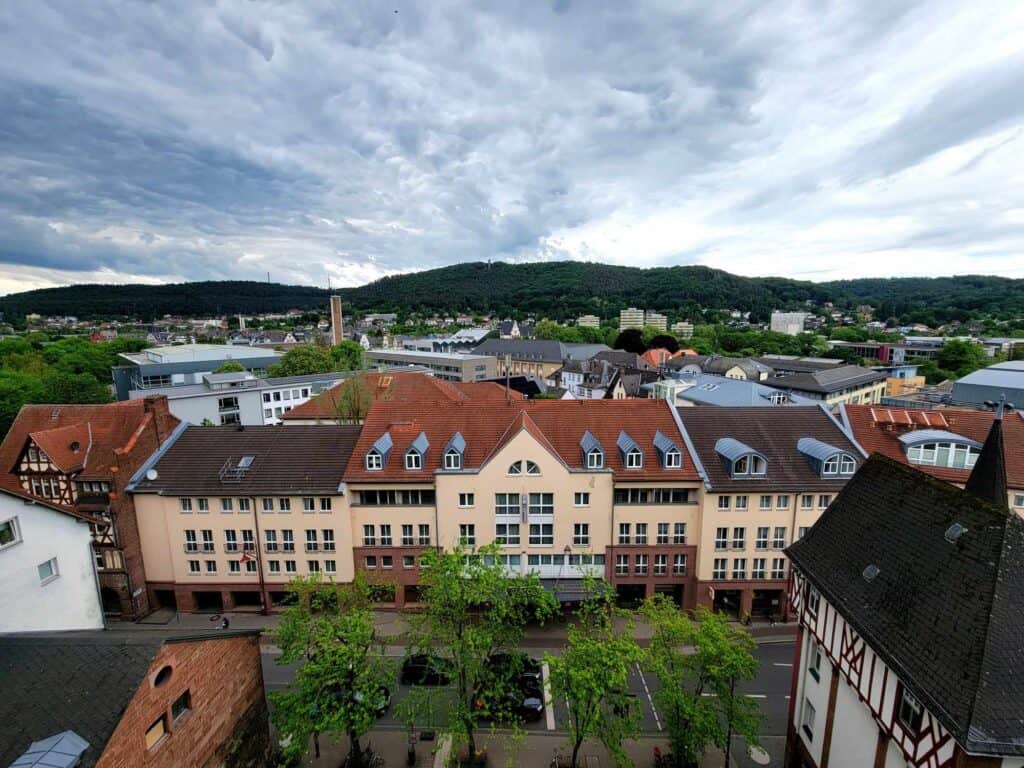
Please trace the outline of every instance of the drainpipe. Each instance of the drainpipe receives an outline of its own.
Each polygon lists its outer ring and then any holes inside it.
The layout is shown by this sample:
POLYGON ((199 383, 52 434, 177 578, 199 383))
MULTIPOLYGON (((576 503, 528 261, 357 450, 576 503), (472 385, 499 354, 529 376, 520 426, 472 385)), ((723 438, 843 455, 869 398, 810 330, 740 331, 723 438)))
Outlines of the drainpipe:
POLYGON ((254 516, 255 540, 255 548, 259 581, 261 605, 261 615, 268 616, 267 596, 265 586, 262 556, 260 543, 261 539, 258 518, 258 512, 256 502, 256 497, 249 497, 251 509, 254 516))

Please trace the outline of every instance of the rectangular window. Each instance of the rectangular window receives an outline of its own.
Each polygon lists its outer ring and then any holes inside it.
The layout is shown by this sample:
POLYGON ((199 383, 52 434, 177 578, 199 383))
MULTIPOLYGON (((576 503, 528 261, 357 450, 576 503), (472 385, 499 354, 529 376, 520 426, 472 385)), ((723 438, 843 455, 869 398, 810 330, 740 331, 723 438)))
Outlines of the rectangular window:
POLYGON ((251 552, 255 550, 255 543, 253 531, 250 529, 244 529, 241 531, 242 535, 242 551, 251 552))
POLYGON ((269 572, 273 574, 280 573, 280 561, 276 560, 268 560, 269 572))
POLYGON ((1013 506, 1016 507, 1024 508, 1024 494, 1015 494, 1014 497, 1013 506))
POLYGON ((320 573, 320 564, 318 560, 307 560, 307 569, 308 573, 320 573))
POLYGON ((520 545, 520 523, 496 523, 495 528, 495 543, 504 546, 520 545))
POLYGON ((590 545, 589 527, 588 523, 574 523, 573 542, 574 546, 587 547, 590 545))
POLYGON ((816 714, 815 709, 810 700, 805 698, 803 705, 801 724, 801 728, 805 735, 808 741, 813 741, 814 734, 815 716, 816 714))
POLYGON ((231 513, 233 509, 233 500, 230 498, 221 498, 220 501, 221 511, 224 513, 231 513))
POLYGON ((722 550, 726 549, 728 545, 729 531, 728 527, 719 527, 716 529, 715 544, 715 550, 722 550))
POLYGON ((799 526, 798 530, 797 539, 803 539, 809 529, 807 526, 799 526))
POLYGON ((667 554, 655 554, 654 559, 654 576, 663 576, 667 574, 667 554))
POLYGON ((364 557, 364 565, 365 569, 370 570, 376 569, 377 565, 377 557, 373 555, 369 555, 364 557))
POLYGON ((648 571, 648 555, 644 553, 640 553, 635 556, 635 573, 639 576, 646 576, 648 571))
POLYGON ((816 681, 820 681, 821 661, 821 650, 816 640, 810 636, 808 646, 808 672, 816 681))
POLYGON ((755 558, 752 560, 751 579, 764 579, 766 574, 766 559, 762 557, 763 558, 755 558))
POLYGON ((228 560, 229 571, 229 575, 236 575, 240 574, 240 563, 235 560, 228 560))
POLYGON ((759 503, 759 511, 766 511, 771 510, 772 506, 772 499, 771 495, 761 495, 759 503))
POLYGON ((786 545, 786 527, 775 527, 774 532, 772 545, 774 549, 784 549, 786 545))
POLYGON ((188 560, 189 569, 189 573, 195 575, 200 573, 201 569, 199 560, 188 560))
POLYGON ((305 552, 315 552, 319 550, 317 529, 305 529, 305 552))
POLYGON ((58 564, 56 558, 52 558, 36 566, 40 582, 43 585, 50 583, 59 576, 58 564))
POLYGON ((237 532, 234 530, 225 530, 224 532, 225 540, 224 551, 230 553, 237 552, 238 550, 237 532))
POLYGON ((916 735, 920 732, 922 726, 924 710, 920 702, 903 687, 901 686, 898 714, 898 720, 911 734, 916 735))
POLYGON ((290 498, 283 497, 278 499, 278 507, 281 512, 290 512, 290 498))
POLYGON ((145 742, 147 750, 151 750, 157 746, 167 735, 166 720, 166 715, 162 714, 147 730, 145 734, 145 742))
POLYGON ((180 512, 186 513, 190 513, 193 511, 192 498, 183 498, 179 499, 180 512))
POLYGON ((293 573, 293 574, 297 572, 297 565, 295 560, 285 560, 285 572, 288 573, 293 573))
POLYGON ((413 546, 415 542, 413 532, 413 525, 409 524, 402 524, 401 529, 401 542, 402 546, 413 546))
POLYGON ((687 554, 675 554, 673 557, 673 576, 685 576, 687 572, 687 554))
POLYGON ((630 535, 631 523, 620 523, 619 526, 618 543, 621 545, 626 545, 630 544, 630 535))
POLYGON ((673 532, 673 544, 680 545, 686 545, 686 523, 674 523, 673 532))
POLYGON ((247 512, 251 511, 250 500, 249 498, 238 498, 238 506, 239 512, 247 512))
POLYGON ((212 529, 205 529, 201 531, 202 539, 202 548, 203 552, 211 553, 215 551, 213 533, 212 529))
POLYGON ((463 508, 467 508, 475 506, 475 493, 463 493, 459 493, 459 507, 463 508))
POLYGON ((459 543, 463 546, 476 546, 475 524, 459 524, 459 543))
POLYGON ((252 574, 257 573, 257 564, 255 560, 250 560, 246 562, 246 572, 252 574))
POLYGON ((757 532, 755 544, 755 548, 758 550, 764 550, 768 549, 768 546, 770 534, 770 527, 766 526, 756 528, 757 532))
POLYGON ((319 508, 321 512, 330 512, 332 509, 332 499, 329 497, 319 497, 319 508))
POLYGON ((789 509, 790 501, 790 496, 787 494, 779 494, 776 499, 776 508, 780 510, 785 510, 789 509))
POLYGON ((285 552, 293 552, 295 548, 293 532, 291 529, 281 529, 282 543, 282 550, 285 552))
POLYGON ((620 554, 616 556, 615 572, 617 576, 624 576, 628 575, 629 569, 629 559, 628 555, 620 554))
POLYGON ((819 495, 818 502, 818 506, 823 509, 828 507, 830 504, 832 499, 831 495, 823 494, 819 495))
POLYGON ((553 515, 553 493, 530 493, 528 496, 528 514, 532 516, 541 515, 553 515))
POLYGON ((696 491, 692 489, 672 488, 615 488, 613 496, 614 504, 688 504, 696 502, 696 491))
POLYGON ((781 579, 785 578, 785 565, 786 561, 785 558, 773 558, 772 563, 771 579, 781 579))
POLYGON ((403 555, 402 558, 403 568, 410 569, 415 567, 415 555, 403 555))
POLYGON ((712 579, 726 579, 727 562, 727 558, 715 558, 713 564, 712 579))
POLYGON ((186 553, 193 552, 198 552, 199 549, 195 530, 184 530, 184 550, 186 553))
POLYGON ((209 511, 209 502, 207 498, 200 497, 196 499, 197 503, 199 513, 204 513, 209 511))
MULTIPOLYGON (((335 552, 336 547, 333 529, 322 529, 323 545, 323 550, 326 552, 335 552)), ((388 545, 390 545, 390 532, 389 537, 388 545)))
POLYGON ((660 545, 667 545, 669 542, 669 525, 666 521, 665 523, 657 523, 656 543, 660 545))
POLYGON ((374 525, 363 525, 363 546, 376 546, 376 533, 374 525))
POLYGON ((530 545, 543 546, 549 546, 553 544, 553 525, 549 523, 538 524, 532 522, 529 526, 529 541, 530 545))
POLYGON ((820 605, 820 594, 816 588, 808 585, 807 592, 807 609, 809 614, 813 616, 817 616, 820 605))
POLYGON ((801 497, 801 509, 811 509, 813 506, 814 498, 812 494, 803 494, 801 497))
POLYGON ((495 493, 495 515, 516 516, 517 518, 520 514, 520 501, 519 494, 507 493, 495 493))
POLYGON ((732 544, 732 548, 741 550, 745 548, 745 533, 746 529, 743 527, 733 527, 732 544))
POLYGON ((264 533, 265 535, 265 552, 276 552, 278 548, 276 530, 270 529, 265 529, 264 533))
POLYGON ((274 510, 274 500, 271 498, 262 498, 262 508, 263 512, 268 513, 272 513, 274 510))
POLYGON ((576 492, 574 495, 574 506, 579 507, 584 507, 589 506, 590 500, 590 496, 589 492, 576 492))
POLYGON ((302 497, 303 513, 310 513, 315 511, 315 501, 313 497, 302 497))
POLYGON ((419 524, 418 529, 418 544, 421 546, 430 546, 430 528, 429 524, 419 524))
POLYGON ((736 580, 742 580, 746 578, 746 558, 733 558, 733 567, 732 578, 736 580))
POLYGON ((647 531, 648 527, 648 523, 637 523, 636 527, 635 544, 640 545, 646 545, 648 542, 648 536, 647 531))
POLYGON ((731 497, 724 495, 718 495, 718 510, 726 510, 730 509, 731 503, 731 497))
POLYGON ((736 498, 736 502, 735 506, 736 510, 741 511, 746 511, 748 508, 748 503, 749 503, 747 495, 738 495, 736 498))
POLYGON ((393 569, 393 556, 389 555, 382 555, 380 564, 382 569, 387 570, 393 569))
POLYGON ((217 564, 215 560, 205 560, 205 572, 209 575, 215 575, 217 572, 217 564))

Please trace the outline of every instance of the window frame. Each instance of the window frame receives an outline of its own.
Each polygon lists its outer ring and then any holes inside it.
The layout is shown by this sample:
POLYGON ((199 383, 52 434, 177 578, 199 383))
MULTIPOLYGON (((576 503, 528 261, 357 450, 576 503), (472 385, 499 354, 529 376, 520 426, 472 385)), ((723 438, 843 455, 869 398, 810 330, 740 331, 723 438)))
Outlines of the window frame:
POLYGON ((412 449, 407 451, 404 457, 404 468, 408 471, 423 471, 423 455, 417 450, 412 449))
POLYGON ((453 448, 445 452, 443 463, 445 470, 462 470, 462 454, 453 448))
POLYGON ((364 466, 367 471, 382 471, 384 463, 382 454, 377 449, 372 449, 364 456, 364 466))
POLYGON ((11 539, 5 543, 0 542, 0 551, 13 547, 22 542, 21 531, 17 516, 13 516, 0 522, 0 526, 8 526, 11 533, 11 539))

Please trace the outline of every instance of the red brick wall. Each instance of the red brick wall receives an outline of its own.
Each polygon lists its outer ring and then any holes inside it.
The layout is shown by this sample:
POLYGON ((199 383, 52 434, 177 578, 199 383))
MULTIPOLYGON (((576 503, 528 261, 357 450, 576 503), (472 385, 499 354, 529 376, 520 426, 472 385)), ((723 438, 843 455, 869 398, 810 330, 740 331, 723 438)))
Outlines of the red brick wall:
POLYGON ((151 666, 146 680, 140 685, 97 763, 97 768, 168 768, 263 765, 269 746, 269 734, 258 637, 249 635, 165 644, 151 666), (146 731, 162 715, 166 716, 167 735, 151 749, 147 750, 145 740, 146 731), (190 695, 192 709, 175 722, 171 716, 171 704, 187 689, 190 695), (156 675, 166 665, 173 667, 170 679, 158 688, 153 683, 156 675))

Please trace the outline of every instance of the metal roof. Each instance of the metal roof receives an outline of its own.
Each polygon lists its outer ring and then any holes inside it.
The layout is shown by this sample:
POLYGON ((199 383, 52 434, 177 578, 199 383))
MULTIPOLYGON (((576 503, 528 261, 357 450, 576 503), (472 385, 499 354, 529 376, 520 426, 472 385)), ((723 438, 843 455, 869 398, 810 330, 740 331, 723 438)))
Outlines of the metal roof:
POLYGON ((835 455, 841 453, 845 453, 850 454, 851 452, 814 438, 804 437, 798 440, 797 447, 800 452, 810 457, 823 462, 835 455))
POLYGON ((23 754, 10 764, 10 768, 72 768, 78 765, 82 754, 89 746, 88 742, 76 733, 70 730, 60 733, 37 742, 33 742, 23 754))
POLYGON ((422 430, 411 444, 409 449, 417 451, 421 456, 424 455, 429 447, 429 441, 425 433, 422 430))
POLYGON ((655 434, 653 442, 658 451, 663 455, 673 448, 678 449, 676 442, 667 437, 659 429, 655 434))
POLYGON ((924 443, 939 442, 952 442, 965 444, 980 449, 982 445, 980 442, 946 430, 937 430, 925 429, 923 430, 915 430, 901 435, 898 439, 905 446, 910 446, 924 443))
POLYGON ((624 431, 620 431, 616 444, 617 446, 624 455, 634 449, 641 450, 638 444, 624 431))
POLYGON ((588 429, 584 434, 580 441, 580 445, 584 455, 588 454, 593 451, 597 451, 603 453, 603 449, 600 443, 588 429))
POLYGON ((763 454, 738 440, 727 436, 716 441, 715 446, 715 451, 724 458, 731 462, 735 461, 745 455, 756 454, 763 457, 763 454))
POLYGON ((386 458, 393 446, 393 441, 389 432, 385 432, 373 443, 372 448, 386 458))
POLYGON ((448 453, 449 450, 454 450, 461 454, 465 453, 466 442, 461 433, 461 432, 456 431, 445 446, 444 453, 448 453))

